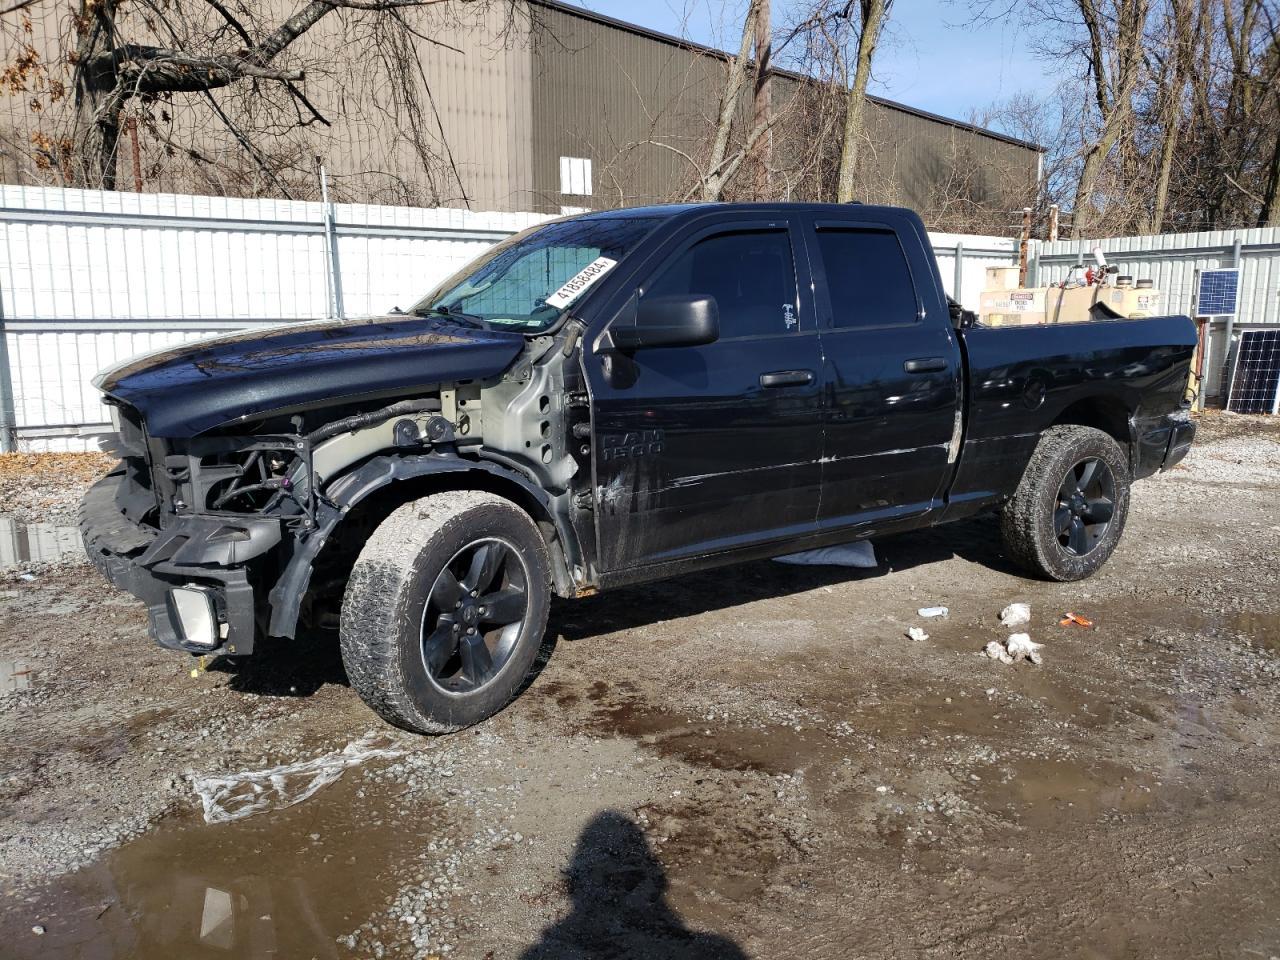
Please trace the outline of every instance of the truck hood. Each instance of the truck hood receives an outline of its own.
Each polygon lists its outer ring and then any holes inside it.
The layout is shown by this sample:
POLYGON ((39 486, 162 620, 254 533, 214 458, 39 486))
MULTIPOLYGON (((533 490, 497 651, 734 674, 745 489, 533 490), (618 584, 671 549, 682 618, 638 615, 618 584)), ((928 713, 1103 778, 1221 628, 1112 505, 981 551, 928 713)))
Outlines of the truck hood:
POLYGON ((100 372, 92 382, 105 394, 136 407, 144 417, 149 435, 170 438, 191 437, 209 429, 276 410, 367 395, 404 395, 434 384, 496 376, 508 368, 523 348, 524 337, 518 333, 478 329, 441 317, 398 315, 351 321, 330 320, 283 324, 233 333, 174 346, 132 358, 100 372))

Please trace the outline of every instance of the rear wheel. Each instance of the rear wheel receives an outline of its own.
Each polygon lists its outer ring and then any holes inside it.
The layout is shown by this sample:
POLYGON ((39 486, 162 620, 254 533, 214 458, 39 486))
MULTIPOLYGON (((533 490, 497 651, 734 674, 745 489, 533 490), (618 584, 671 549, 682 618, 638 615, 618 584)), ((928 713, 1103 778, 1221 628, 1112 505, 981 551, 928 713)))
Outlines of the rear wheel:
POLYGON ((426 733, 448 732, 479 722, 501 709, 518 692, 536 661, 549 609, 549 564, 544 540, 529 516, 511 502, 484 491, 452 491, 427 497, 396 509, 376 530, 357 559, 344 598, 340 630, 343 661, 354 689, 378 714, 399 727, 426 733))
POLYGON ((1057 581, 1073 581, 1087 578, 1103 565, 1114 550, 1124 529, 1129 501, 1130 475, 1126 458, 1114 439, 1098 429, 1064 424, 1044 431, 1015 493, 1003 509, 1000 526, 1008 555, 1030 572, 1057 581))

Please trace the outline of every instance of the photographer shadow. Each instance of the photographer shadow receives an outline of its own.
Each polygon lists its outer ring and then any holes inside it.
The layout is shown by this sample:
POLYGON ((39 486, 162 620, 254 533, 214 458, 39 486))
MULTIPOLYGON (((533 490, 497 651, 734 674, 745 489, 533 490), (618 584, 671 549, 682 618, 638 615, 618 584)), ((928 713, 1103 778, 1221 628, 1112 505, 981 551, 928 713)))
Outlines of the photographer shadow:
POLYGON ((613 810, 598 814, 582 832, 564 876, 572 903, 571 914, 544 930, 541 939, 521 954, 521 960, 638 960, 645 957, 666 960, 746 960, 746 953, 728 938, 689 929, 666 900, 667 877, 639 826, 626 816, 613 810))

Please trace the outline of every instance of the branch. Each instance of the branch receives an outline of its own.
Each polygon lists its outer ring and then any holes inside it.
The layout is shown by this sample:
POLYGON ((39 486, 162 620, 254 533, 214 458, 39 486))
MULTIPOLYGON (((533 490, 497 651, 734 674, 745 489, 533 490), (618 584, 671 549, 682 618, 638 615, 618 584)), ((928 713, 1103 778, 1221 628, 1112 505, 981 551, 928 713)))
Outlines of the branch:
POLYGON ((226 55, 207 57, 195 56, 179 50, 138 44, 126 44, 101 52, 84 65, 87 79, 100 78, 100 84, 111 78, 115 87, 120 82, 134 88, 134 93, 199 92, 226 86, 240 79, 250 78, 287 82, 304 80, 303 70, 274 69, 241 55, 226 55))
POLYGON ((213 98, 212 94, 205 90, 203 94, 210 104, 216 114, 240 144, 250 155, 275 188, 279 190, 286 199, 294 199, 293 195, 270 167, 264 158, 248 138, 222 109, 213 98))
POLYGON ((232 28, 241 38, 245 43, 248 48, 254 46, 254 42, 244 27, 234 15, 218 0, 205 0, 213 9, 217 11, 232 28))
POLYGON ((313 0, 317 2, 335 8, 344 8, 368 11, 388 11, 408 8, 432 6, 451 2, 451 0, 313 0))
POLYGON ((652 139, 643 142, 669 151, 684 159, 695 171, 698 175, 700 183, 706 179, 708 175, 704 174, 696 160, 687 152, 661 141, 652 139))
MULTIPOLYGON (((414 56, 414 61, 436 123, 441 142, 443 143, 448 163, 461 192, 462 198, 467 208, 471 208, 471 201, 444 129, 443 122, 429 82, 421 61, 420 57, 414 56)), ((416 31, 412 30, 402 16, 397 11, 394 18, 409 32, 416 35, 416 31)))
POLYGON ((3 9, 0 9, 0 16, 4 16, 24 9, 33 5, 38 0, 17 0, 17 2, 3 9))
POLYGON ((285 85, 287 89, 301 104, 307 108, 315 120, 326 126, 332 126, 331 122, 320 113, 318 109, 292 81, 286 81, 285 85))
POLYGON ((1228 182, 1249 199, 1260 204, 1264 202, 1262 197, 1242 185, 1229 175, 1224 172, 1223 175, 1226 181, 1228 182))

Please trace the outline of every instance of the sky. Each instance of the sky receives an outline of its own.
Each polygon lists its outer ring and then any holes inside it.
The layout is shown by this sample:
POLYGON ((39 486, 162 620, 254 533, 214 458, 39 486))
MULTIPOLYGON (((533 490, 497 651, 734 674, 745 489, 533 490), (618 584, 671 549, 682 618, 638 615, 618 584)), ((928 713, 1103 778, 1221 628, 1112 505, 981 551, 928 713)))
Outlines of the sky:
MULTIPOLYGON (((1041 96, 1050 92, 1056 82, 1047 65, 1035 60, 1024 33, 1014 23, 994 24, 976 29, 965 24, 968 6, 953 0, 897 0, 875 61, 870 93, 955 119, 967 120, 972 112, 1026 90, 1041 96)), ((736 48, 745 1, 735 0, 567 0, 572 3, 615 18, 722 48, 736 48)), ((781 24, 795 5, 793 0, 772 0, 775 24, 781 24)))

